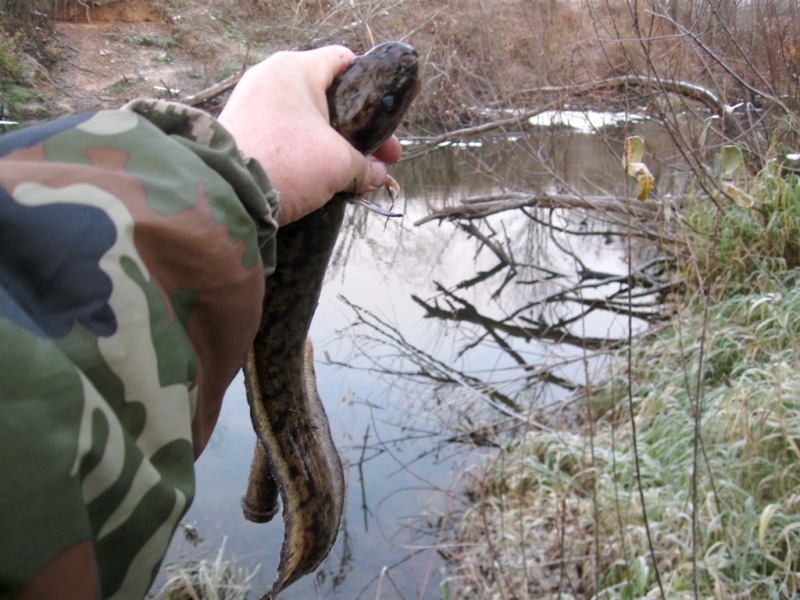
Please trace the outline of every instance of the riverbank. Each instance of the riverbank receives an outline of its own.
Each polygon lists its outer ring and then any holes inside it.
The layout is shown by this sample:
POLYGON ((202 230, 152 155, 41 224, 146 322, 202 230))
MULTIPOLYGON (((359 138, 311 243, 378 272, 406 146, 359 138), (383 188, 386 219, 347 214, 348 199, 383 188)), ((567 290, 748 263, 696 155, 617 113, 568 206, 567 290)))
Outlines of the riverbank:
MULTIPOLYGON (((494 102, 511 106, 520 101, 519 93, 542 85, 581 81, 614 74, 595 38, 594 26, 578 2, 549 3, 532 11, 526 2, 479 3, 439 0, 432 2, 335 2, 307 1, 283 3, 260 0, 227 0, 210 4, 191 0, 142 0, 77 2, 70 0, 34 0, 25 4, 0 1, 0 117, 24 123, 71 113, 118 106, 137 96, 160 96, 182 101, 280 50, 309 48, 337 42, 362 53, 381 41, 402 40, 415 46, 423 59, 423 90, 408 118, 418 132, 483 119, 474 109, 494 102)), ((608 12, 596 7, 594 15, 608 17, 608 12)))
POLYGON ((119 105, 138 96, 159 96, 184 100, 279 50, 308 48, 333 43, 344 44, 361 53, 381 41, 400 40, 415 45, 422 58, 423 91, 409 114, 409 123, 417 134, 486 121, 482 108, 536 108, 561 109, 590 106, 603 111, 623 96, 631 106, 648 106, 657 113, 677 109, 670 99, 671 90, 622 83, 603 95, 592 84, 618 77, 649 77, 688 82, 709 90, 724 90, 719 100, 731 106, 746 100, 780 104, 798 96, 795 74, 800 67, 795 35, 800 17, 783 6, 783 0, 759 0, 770 9, 705 14, 701 1, 671 4, 669 15, 629 2, 558 0, 535 4, 522 0, 489 3, 453 0, 387 2, 383 0, 357 2, 310 0, 288 3, 259 0, 224 0, 210 4, 193 0, 90 0, 33 0, 25 3, 0 1, 0 118, 24 122, 119 105), (710 40, 683 33, 681 22, 697 20, 697 26, 709 32, 710 40), (770 31, 771 46, 763 48, 763 31, 770 31), (746 85, 748 80, 761 80, 763 90, 746 85), (750 58, 740 68, 740 51, 750 58))
POLYGON ((697 199, 678 227, 685 245, 679 268, 690 287, 669 326, 655 336, 645 337, 618 354, 609 378, 596 389, 588 389, 578 401, 579 424, 546 432, 534 430, 473 472, 467 492, 474 503, 459 515, 452 515, 455 573, 450 583, 453 597, 468 598, 660 598, 794 598, 800 589, 800 274, 795 250, 800 240, 800 181, 796 175, 772 170, 756 177, 747 188, 748 205, 697 199))

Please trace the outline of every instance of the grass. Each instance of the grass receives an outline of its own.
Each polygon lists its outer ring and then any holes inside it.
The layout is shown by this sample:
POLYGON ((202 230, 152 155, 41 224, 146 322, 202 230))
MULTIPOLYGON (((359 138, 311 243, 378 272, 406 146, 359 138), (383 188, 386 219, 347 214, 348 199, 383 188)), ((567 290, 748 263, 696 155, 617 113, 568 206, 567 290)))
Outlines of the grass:
POLYGON ((686 251, 681 261, 690 289, 670 327, 650 341, 634 342, 629 359, 623 351, 608 381, 584 402, 585 417, 580 429, 531 434, 476 472, 468 492, 473 502, 455 521, 453 534, 459 550, 449 587, 458 598, 572 597, 577 598, 709 597, 724 598, 792 598, 800 594, 800 291, 796 250, 800 233, 800 178, 770 168, 747 187, 753 206, 699 202, 685 213, 686 251))
POLYGON ((797 227, 800 222, 800 184, 797 177, 791 174, 784 176, 776 165, 772 167, 758 178, 757 187, 749 194, 744 194, 748 202, 727 203, 722 211, 710 202, 697 203, 686 213, 688 244, 694 255, 694 260, 687 258, 683 263, 704 275, 706 279, 717 279, 723 293, 738 283, 749 284, 749 275, 762 270, 776 272, 800 266, 800 238, 797 227))
POLYGON ((20 59, 18 47, 20 38, 20 34, 9 35, 1 20, 0 22, 0 120, 12 114, 17 105, 26 100, 27 95, 32 94, 32 91, 20 85, 19 82, 23 79, 24 69, 20 59))
POLYGON ((213 561, 191 559, 168 565, 165 570, 167 581, 154 597, 160 600, 246 600, 251 589, 250 582, 257 576, 258 568, 251 572, 237 567, 224 557, 227 537, 224 539, 213 561))

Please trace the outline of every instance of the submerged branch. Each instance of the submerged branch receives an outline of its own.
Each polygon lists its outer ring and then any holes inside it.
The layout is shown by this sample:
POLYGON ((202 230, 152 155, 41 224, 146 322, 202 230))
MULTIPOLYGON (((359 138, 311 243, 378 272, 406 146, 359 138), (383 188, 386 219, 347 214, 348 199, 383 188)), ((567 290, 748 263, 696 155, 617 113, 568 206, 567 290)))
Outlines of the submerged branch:
POLYGON ((473 305, 437 284, 437 290, 457 305, 450 304, 447 308, 440 306, 438 302, 428 303, 415 295, 411 296, 413 301, 423 308, 426 313, 425 317, 457 322, 468 322, 481 326, 489 332, 499 332, 528 341, 534 339, 545 340, 561 344, 567 344, 588 349, 600 349, 612 347, 616 342, 607 338, 599 338, 579 336, 553 324, 530 321, 530 325, 524 326, 491 318, 480 313, 473 305))
MULTIPOLYGON (((491 384, 456 369, 451 365, 439 360, 424 350, 407 341, 398 329, 372 312, 351 302, 343 296, 339 296, 355 313, 356 319, 354 324, 364 326, 378 334, 382 343, 395 347, 419 369, 416 373, 402 373, 404 374, 440 383, 459 385, 475 393, 492 406, 508 416, 522 422, 528 422, 521 408, 514 400, 491 384)), ((392 370, 382 365, 377 371, 392 375, 392 370)))

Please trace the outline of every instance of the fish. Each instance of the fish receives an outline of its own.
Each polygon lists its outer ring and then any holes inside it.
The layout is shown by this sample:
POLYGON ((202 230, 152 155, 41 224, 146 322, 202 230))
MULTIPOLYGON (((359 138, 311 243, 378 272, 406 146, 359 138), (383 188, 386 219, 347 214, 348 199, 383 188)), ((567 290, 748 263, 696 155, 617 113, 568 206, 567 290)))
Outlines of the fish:
MULTIPOLYGON (((261 523, 270 521, 279 511, 278 496, 283 504, 284 536, 277 578, 262 600, 274 598, 280 591, 318 568, 334 545, 341 524, 345 491, 343 468, 316 385, 313 363, 313 350, 308 334, 320 295, 326 271, 341 228, 347 204, 359 200, 353 194, 338 194, 312 213, 277 230, 277 268, 267 279, 260 325, 243 368, 247 395, 257 440, 242 509, 246 519, 261 523)), ((419 56, 411 46, 398 42, 386 42, 357 57, 348 68, 334 79, 326 94, 330 122, 333 128, 364 155, 373 153, 395 132, 420 89, 419 56)))

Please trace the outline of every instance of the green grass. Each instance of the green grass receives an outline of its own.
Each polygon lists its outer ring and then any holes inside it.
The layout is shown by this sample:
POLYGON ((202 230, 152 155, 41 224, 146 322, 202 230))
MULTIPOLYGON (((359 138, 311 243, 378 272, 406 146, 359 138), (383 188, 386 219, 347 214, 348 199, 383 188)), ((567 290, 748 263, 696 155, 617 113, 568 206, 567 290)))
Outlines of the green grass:
POLYGON ((800 237, 798 227, 800 223, 800 179, 794 174, 784 174, 775 166, 760 175, 747 194, 747 200, 740 203, 722 201, 722 209, 708 201, 695 203, 685 214, 688 245, 693 254, 684 260, 685 266, 709 279, 718 279, 717 287, 722 286, 722 293, 727 293, 730 287, 749 283, 751 275, 762 270, 777 272, 800 266, 800 237))

